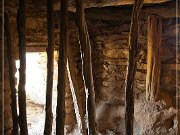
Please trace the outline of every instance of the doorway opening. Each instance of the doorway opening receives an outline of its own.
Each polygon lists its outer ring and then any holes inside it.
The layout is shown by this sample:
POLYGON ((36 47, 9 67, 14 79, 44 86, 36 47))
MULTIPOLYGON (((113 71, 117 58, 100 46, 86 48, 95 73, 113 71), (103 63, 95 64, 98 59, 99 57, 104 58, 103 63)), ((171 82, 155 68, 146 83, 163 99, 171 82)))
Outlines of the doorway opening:
MULTIPOLYGON (((28 131, 30 135, 32 134, 41 135, 43 134, 45 121, 45 110, 46 94, 47 66, 47 56, 46 52, 27 52, 26 55, 26 101, 27 113, 27 117, 28 131)), ((55 121, 57 94, 57 68, 58 68, 56 60, 54 60, 54 69, 53 88, 53 95, 52 100, 53 116, 54 120, 53 121, 53 129, 52 134, 55 130, 55 121)), ((19 65, 19 60, 16 61, 16 66, 17 70, 16 74, 17 82, 19 79, 19 71, 18 73, 19 65)), ((18 86, 18 81, 16 86, 17 88, 18 86)))

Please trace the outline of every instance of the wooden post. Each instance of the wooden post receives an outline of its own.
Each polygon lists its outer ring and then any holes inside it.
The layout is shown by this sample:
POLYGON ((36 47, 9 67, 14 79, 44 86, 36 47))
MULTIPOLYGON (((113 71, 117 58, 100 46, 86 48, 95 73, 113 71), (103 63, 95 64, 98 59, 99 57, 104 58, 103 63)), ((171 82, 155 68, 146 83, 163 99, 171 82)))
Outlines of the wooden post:
POLYGON ((154 15, 152 15, 148 17, 148 38, 147 55, 147 68, 146 85, 146 98, 147 100, 156 101, 158 100, 158 96, 160 88, 160 79, 161 61, 161 50, 162 32, 162 19, 160 16, 154 15))
POLYGON ((18 42, 19 48, 19 57, 20 61, 19 78, 18 94, 19 108, 19 118, 20 134, 23 135, 28 135, 27 121, 26 114, 26 93, 25 89, 26 79, 26 53, 25 36, 25 0, 19 0, 19 7, 17 15, 17 26, 18 32, 19 44, 18 42))
POLYGON ((143 4, 143 0, 135 0, 135 4, 134 5, 132 14, 130 31, 129 40, 129 51, 128 64, 126 80, 125 93, 126 93, 125 110, 125 129, 126 135, 133 135, 133 129, 134 111, 134 81, 136 69, 137 59, 138 61, 138 55, 140 48, 140 47, 138 44, 138 22, 139 12, 143 4))
POLYGON ((47 0, 47 20, 48 26, 47 24, 48 34, 48 39, 47 56, 47 77, 46 94, 46 113, 45 124, 44 135, 51 135, 52 131, 53 116, 52 109, 52 98, 53 82, 54 58, 54 32, 53 9, 53 0, 47 0))
POLYGON ((66 0, 61 0, 61 5, 60 12, 61 10, 60 23, 60 43, 59 50, 58 67, 58 82, 57 89, 58 93, 57 98, 57 104, 56 121, 56 135, 64 135, 65 116, 65 93, 66 85, 67 65, 67 55, 68 37, 68 1, 66 0))
POLYGON ((91 51, 91 47, 88 32, 87 25, 85 19, 83 3, 83 0, 76 0, 76 7, 78 18, 78 22, 77 20, 79 34, 81 49, 82 50, 83 72, 85 84, 85 88, 86 88, 88 93, 87 97, 87 101, 88 119, 88 129, 89 127, 88 134, 91 135, 96 135, 98 134, 97 127, 96 119, 95 106, 95 98, 94 87, 92 69, 91 51))
POLYGON ((5 31, 7 47, 8 59, 9 73, 9 77, 11 93, 11 108, 12 112, 13 126, 12 134, 14 135, 18 135, 18 121, 17 106, 17 102, 16 95, 17 91, 15 85, 15 70, 14 72, 15 66, 15 60, 13 56, 13 50, 11 36, 10 30, 9 25, 10 27, 8 15, 6 13, 5 15, 5 31))

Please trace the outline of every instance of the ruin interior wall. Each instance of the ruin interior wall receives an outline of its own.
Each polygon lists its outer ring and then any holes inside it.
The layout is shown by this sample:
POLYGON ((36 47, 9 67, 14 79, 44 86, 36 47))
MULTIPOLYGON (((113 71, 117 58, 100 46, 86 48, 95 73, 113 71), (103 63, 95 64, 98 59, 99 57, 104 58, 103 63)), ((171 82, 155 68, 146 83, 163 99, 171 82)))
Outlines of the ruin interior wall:
MULTIPOLYGON (((107 134, 112 131, 118 134, 124 134, 124 120, 125 92, 124 90, 127 64, 128 50, 128 37, 130 26, 130 17, 127 19, 108 20, 87 18, 88 29, 90 37, 92 49, 93 71, 94 82, 96 97, 96 107, 97 119, 101 133, 107 134)), ((177 128, 177 121, 175 117, 175 102, 176 88, 179 92, 179 89, 176 84, 176 70, 179 72, 179 66, 180 56, 176 54, 176 33, 175 18, 163 18, 163 30, 162 53, 161 85, 161 96, 164 101, 155 103, 145 101, 145 92, 147 53, 147 16, 142 16, 139 22, 139 43, 142 47, 139 57, 138 68, 136 73, 135 86, 135 110, 135 133, 144 134, 173 134, 177 128), (178 64, 178 69, 176 69, 176 61, 178 64), (151 120, 152 116, 155 118, 151 120), (142 121, 143 117, 145 121, 142 121)), ((47 44, 46 15, 46 10, 33 6, 32 3, 27 3, 28 9, 26 15, 26 42, 29 48, 36 45, 37 50, 32 49, 32 51, 42 51, 41 45, 45 48, 47 44)), ((69 44, 71 48, 72 60, 74 64, 74 71, 76 74, 77 84, 82 95, 80 100, 84 101, 83 88, 83 81, 81 75, 81 62, 78 41, 78 36, 77 29, 72 19, 69 23, 69 44)), ((66 95, 66 101, 69 105, 66 110, 69 114, 66 121, 72 125, 68 132, 71 132, 75 127, 75 114, 73 108, 72 97, 70 97, 70 89, 68 88, 66 95)), ((16 22, 16 15, 17 5, 10 4, 8 8, 11 22, 14 39, 17 39, 16 22)), ((56 45, 59 45, 59 35, 58 16, 56 13, 55 20, 55 33, 56 45)), ((10 112, 10 92, 8 88, 4 90, 8 90, 5 96, 5 107, 9 108, 8 112, 10 112)), ((123 17, 127 18, 125 12, 123 17)), ((11 119, 9 114, 7 119, 11 119)), ((9 82, 5 80, 5 84, 9 82)), ((5 74, 9 71, 6 71, 5 74)))

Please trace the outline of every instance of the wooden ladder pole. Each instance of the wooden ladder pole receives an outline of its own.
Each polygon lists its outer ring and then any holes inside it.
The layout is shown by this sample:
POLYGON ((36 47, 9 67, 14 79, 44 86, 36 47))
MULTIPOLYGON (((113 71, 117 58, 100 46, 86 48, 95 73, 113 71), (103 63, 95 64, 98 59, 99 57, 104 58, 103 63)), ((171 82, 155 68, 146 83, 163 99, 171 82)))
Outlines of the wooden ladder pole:
POLYGON ((20 134, 23 135, 28 135, 27 121, 26 112, 26 92, 25 88, 26 80, 26 52, 25 35, 25 0, 19 0, 19 7, 17 15, 17 24, 18 32, 19 44, 18 42, 19 48, 19 57, 20 61, 19 78, 18 94, 19 108, 19 118, 20 134))
POLYGON ((57 98, 57 103, 56 120, 56 135, 64 135, 65 117, 66 114, 65 109, 65 91, 66 87, 67 69, 67 56, 68 38, 68 1, 66 0, 61 0, 60 17, 60 43, 59 50, 58 67, 58 82, 57 89, 58 93, 57 98))
POLYGON ((45 122, 44 135, 51 135, 52 131, 53 116, 52 109, 52 99, 53 83, 54 65, 54 25, 53 8, 53 0, 47 0, 47 21, 48 39, 48 46, 46 51, 47 53, 47 77, 46 94, 46 109, 45 107, 46 115, 45 122))
MULTIPOLYGON (((70 76, 69 74, 69 79, 73 80, 72 81, 72 84, 74 88, 74 92, 72 89, 71 92, 73 97, 76 97, 78 109, 79 109, 80 121, 79 123, 78 120, 77 120, 80 131, 83 135, 87 135, 85 121, 85 103, 83 102, 84 100, 82 101, 81 97, 83 96, 83 98, 85 98, 85 90, 83 95, 81 95, 79 86, 78 85, 78 81, 76 77, 75 69, 74 66, 75 68, 75 63, 73 61, 73 57, 71 49, 74 49, 69 46, 68 51, 68 58, 69 72, 70 76)), ((78 119, 77 115, 76 118, 77 119, 78 119)), ((74 105, 75 107, 75 102, 74 105)))
POLYGON ((126 135, 133 135, 133 129, 134 111, 134 80, 137 66, 136 66, 138 58, 138 54, 140 49, 140 47, 138 44, 138 22, 139 12, 143 4, 143 0, 135 0, 135 4, 134 5, 132 14, 130 31, 129 38, 129 51, 128 64, 126 80, 125 93, 126 98, 125 103, 125 131, 126 135))

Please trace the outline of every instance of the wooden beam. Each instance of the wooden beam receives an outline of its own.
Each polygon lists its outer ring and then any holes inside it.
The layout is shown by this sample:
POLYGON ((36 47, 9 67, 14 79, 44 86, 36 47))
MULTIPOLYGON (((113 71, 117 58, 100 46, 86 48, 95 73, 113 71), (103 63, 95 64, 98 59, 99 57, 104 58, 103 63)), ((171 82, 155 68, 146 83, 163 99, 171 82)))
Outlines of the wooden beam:
POLYGON ((125 93, 125 99, 126 97, 125 106, 125 134, 128 135, 133 135, 133 130, 134 112, 134 81, 137 65, 138 55, 140 48, 140 47, 138 44, 138 22, 139 12, 143 4, 143 0, 135 0, 135 4, 134 5, 132 14, 130 31, 129 38, 129 51, 128 64, 126 80, 125 93))
POLYGON ((146 85, 146 99, 149 100, 154 101, 158 100, 158 96, 160 88, 160 79, 161 61, 161 56, 162 44, 161 46, 162 38, 162 19, 160 16, 154 15, 152 15, 148 17, 148 30, 147 30, 148 35, 147 54, 147 68, 146 85))
MULTIPOLYGON (((131 5, 133 4, 133 0, 114 0, 110 1, 106 0, 84 0, 84 9, 94 8, 107 7, 111 7, 115 6, 113 7, 117 6, 115 7, 122 6, 131 5)), ((167 1, 175 1, 173 0, 145 0, 144 3, 148 5, 149 4, 159 3, 159 4, 163 3, 167 1)), ((75 11, 75 9, 74 5, 73 0, 69 0, 69 6, 70 4, 69 9, 71 11, 75 11)), ((58 6, 59 4, 58 0, 55 0, 54 7, 55 5, 55 9, 53 10, 58 10, 58 6)))
POLYGON ((18 41, 19 49, 19 57, 20 61, 19 78, 18 94, 19 108, 19 118, 20 134, 23 135, 28 135, 27 121, 26 112, 26 92, 25 88, 26 80, 26 52, 25 35, 25 0, 19 0, 19 7, 17 15, 17 25, 18 33, 19 43, 18 41))
MULTIPOLYGON (((93 19, 110 20, 120 20, 123 18, 124 21, 132 19, 131 18, 131 11, 133 7, 131 6, 122 6, 120 7, 111 7, 93 8, 89 8, 85 10, 86 16, 88 18, 93 19)), ((147 6, 143 6, 141 10, 140 17, 141 18, 145 18, 145 19, 150 15, 151 15, 155 14, 163 17, 164 18, 169 18, 180 17, 180 12, 177 16, 176 12, 176 2, 174 1, 169 1, 171 2, 167 2, 159 4, 155 4, 147 6)), ((180 5, 178 5, 177 4, 178 8, 180 8, 180 5)))
POLYGON ((17 102, 16 95, 17 91, 15 85, 15 70, 14 72, 15 66, 15 60, 13 54, 12 38, 11 37, 10 26, 9 19, 7 14, 5 14, 5 33, 7 48, 8 59, 9 73, 9 77, 11 93, 11 108, 12 112, 13 126, 12 134, 14 135, 18 135, 19 131, 18 130, 18 121, 17 106, 17 102))
POLYGON ((46 115, 45 122, 44 135, 51 135, 52 131, 53 116, 52 109, 52 100, 53 82, 54 64, 54 25, 53 8, 53 0, 47 0, 47 19, 48 39, 47 56, 47 77, 46 94, 46 109, 45 107, 46 115))
POLYGON ((67 70, 67 54, 68 36, 68 1, 66 0, 61 0, 61 6, 60 27, 60 45, 59 50, 58 67, 58 82, 57 89, 58 93, 57 98, 57 104, 56 121, 56 135, 64 135, 65 117, 65 95, 67 70))
POLYGON ((97 127, 96 119, 95 104, 95 99, 94 86, 92 70, 91 50, 91 47, 89 38, 88 31, 85 18, 83 3, 83 0, 75 0, 77 13, 78 17, 77 16, 78 20, 77 23, 79 35, 81 48, 82 53, 82 57, 83 73, 85 84, 85 89, 87 89, 87 102, 88 120, 88 134, 91 135, 96 135, 98 134, 97 127))
POLYGON ((43 46, 40 45, 38 46, 27 46, 26 48, 26 52, 46 52, 47 46, 41 45, 43 46))

